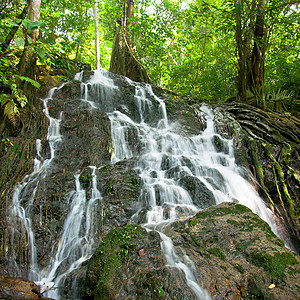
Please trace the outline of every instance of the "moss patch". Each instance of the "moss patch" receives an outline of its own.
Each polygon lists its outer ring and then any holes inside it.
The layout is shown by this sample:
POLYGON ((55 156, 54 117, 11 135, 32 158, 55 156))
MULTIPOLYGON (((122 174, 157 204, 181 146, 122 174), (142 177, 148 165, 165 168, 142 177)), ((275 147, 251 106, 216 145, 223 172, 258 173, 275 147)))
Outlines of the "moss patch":
POLYGON ((271 276, 273 282, 277 283, 283 281, 286 275, 285 274, 285 270, 288 265, 292 265, 297 264, 297 261, 293 254, 289 253, 276 253, 273 255, 263 253, 256 251, 254 251, 249 255, 248 260, 255 265, 259 267, 263 267, 266 272, 271 276))
POLYGON ((139 238, 143 236, 143 230, 140 226, 134 225, 128 225, 116 228, 110 231, 100 244, 97 250, 89 264, 88 269, 89 278, 93 278, 93 283, 89 284, 89 287, 97 285, 93 291, 90 290, 91 294, 95 296, 99 299, 103 299, 110 298, 109 282, 113 281, 115 277, 121 276, 119 269, 121 265, 124 261, 128 260, 131 254, 133 242, 131 241, 135 238, 139 238))

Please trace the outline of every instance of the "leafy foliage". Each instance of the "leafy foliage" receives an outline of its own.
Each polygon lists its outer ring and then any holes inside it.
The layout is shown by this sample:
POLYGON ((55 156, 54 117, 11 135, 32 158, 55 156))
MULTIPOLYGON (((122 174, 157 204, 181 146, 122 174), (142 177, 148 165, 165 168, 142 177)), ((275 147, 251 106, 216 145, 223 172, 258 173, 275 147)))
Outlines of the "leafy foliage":
POLYGON ((13 125, 16 125, 19 114, 19 109, 24 107, 27 103, 27 98, 19 87, 19 81, 26 81, 32 84, 33 86, 37 87, 41 86, 37 82, 27 77, 15 74, 15 68, 16 58, 14 54, 10 52, 10 55, 6 57, 0 57, 0 88, 1 92, 0 97, 0 104, 3 109, 4 116, 10 120, 13 125))
MULTIPOLYGON (((238 60, 236 41, 236 0, 194 0, 185 2, 177 0, 136 0, 135 5, 135 12, 129 28, 135 50, 140 60, 147 70, 153 83, 181 95, 192 97, 199 100, 212 101, 224 101, 237 93, 236 84, 237 80, 238 60)), ((93 3, 82 0, 72 1, 42 0, 40 22, 32 22, 27 18, 22 21, 17 18, 25 4, 25 0, 3 1, 0 11, 0 28, 3 33, 0 37, 0 43, 3 43, 11 28, 22 22, 11 44, 9 53, 13 53, 14 59, 7 53, 1 54, 1 105, 6 108, 5 112, 6 116, 18 115, 19 109, 25 102, 21 91, 18 87, 19 81, 26 81, 37 87, 35 81, 15 76, 20 53, 26 46, 34 50, 38 58, 38 63, 56 69, 74 71, 74 65, 82 61, 95 66, 94 28, 93 17, 93 3), (40 29, 39 42, 32 44, 29 37, 25 38, 23 31, 31 32, 38 28, 40 29), (13 68, 8 71, 8 60, 13 68)), ((265 13, 266 35, 263 41, 266 50, 265 63, 265 95, 261 101, 266 101, 268 109, 280 111, 289 110, 289 102, 300 97, 299 74, 300 61, 299 54, 300 46, 299 31, 299 4, 291 4, 287 1, 267 0, 265 13), (284 90, 290 100, 276 101, 284 90)), ((98 0, 98 8, 100 43, 100 63, 102 68, 108 70, 115 32, 122 13, 119 0, 98 0)), ((253 27, 258 1, 244 0, 241 14, 242 29, 244 38, 249 40, 247 52, 253 47, 253 27)))

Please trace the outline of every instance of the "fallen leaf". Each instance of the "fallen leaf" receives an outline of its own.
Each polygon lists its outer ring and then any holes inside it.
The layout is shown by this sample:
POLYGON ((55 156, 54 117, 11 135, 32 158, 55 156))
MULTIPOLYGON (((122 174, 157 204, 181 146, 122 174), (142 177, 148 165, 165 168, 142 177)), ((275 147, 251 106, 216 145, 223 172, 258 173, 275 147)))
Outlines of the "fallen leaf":
POLYGON ((141 256, 141 257, 145 255, 146 254, 146 250, 144 248, 140 250, 139 251, 139 256, 141 256))
POLYGON ((271 286, 270 284, 268 288, 271 289, 275 288, 276 287, 275 284, 271 284, 271 286))

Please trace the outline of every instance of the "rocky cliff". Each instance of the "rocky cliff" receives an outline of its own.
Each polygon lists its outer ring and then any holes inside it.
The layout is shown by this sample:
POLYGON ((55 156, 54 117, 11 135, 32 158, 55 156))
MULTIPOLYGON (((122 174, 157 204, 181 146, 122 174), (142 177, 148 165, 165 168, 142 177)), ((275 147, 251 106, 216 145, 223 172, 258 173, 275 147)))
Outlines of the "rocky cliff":
MULTIPOLYGON (((132 120, 154 124, 161 117, 156 96, 165 101, 169 119, 179 123, 183 136, 199 134, 206 128, 206 122, 198 104, 168 97, 159 89, 153 87, 155 94, 147 96, 152 102, 157 114, 150 113, 143 121, 136 107, 134 86, 122 76, 108 75, 116 87, 104 90, 94 90, 85 82, 93 74, 86 71, 80 79, 69 82, 55 91, 53 97, 42 103, 39 110, 26 113, 26 123, 9 139, 12 143, 1 149, 1 272, 13 276, 28 276, 34 257, 37 273, 51 264, 53 249, 59 248, 62 237, 61 232, 68 217, 72 200, 80 194, 85 194, 85 211, 80 218, 93 230, 93 245, 92 249, 82 240, 82 248, 87 247, 88 257, 100 245, 88 264, 69 273, 61 290, 61 297, 67 299, 74 298, 75 293, 83 298, 149 299, 194 299, 195 295, 187 285, 185 275, 181 270, 169 266, 161 248, 161 236, 155 231, 147 231, 138 225, 130 225, 133 215, 139 210, 138 221, 142 223, 145 214, 138 204, 142 186, 139 171, 136 167, 135 155, 139 154, 143 145, 137 142, 138 130, 130 129, 127 133, 132 156, 112 163, 116 155, 112 139, 110 113, 117 111, 128 115, 132 120), (27 246, 32 242, 18 214, 11 214, 18 181, 22 200, 17 212, 26 211, 32 217, 30 226, 34 236, 34 250, 27 246), (49 113, 49 117, 59 121, 59 137, 64 142, 58 142, 52 158, 48 126, 50 119, 43 114, 43 110, 49 113), (95 110, 84 96, 86 91, 100 95, 101 108, 95 110), (33 160, 37 157, 41 164, 51 160, 51 167, 41 176, 38 170, 34 170, 33 160), (68 287, 72 285, 72 278, 76 278, 79 288, 74 292, 68 287), (29 173, 33 182, 38 176, 38 184, 27 183, 29 173), (36 138, 40 140, 40 149, 37 156, 36 138), (95 196, 95 184, 101 196, 95 196)), ((276 299, 299 299, 299 260, 296 254, 286 249, 265 223, 243 206, 236 204, 223 204, 209 208, 216 203, 212 192, 200 181, 186 175, 177 180, 180 186, 187 190, 195 205, 204 210, 193 217, 170 224, 167 231, 173 241, 175 252, 188 255, 198 283, 215 299, 243 299, 247 298, 276 299)), ((226 153, 226 145, 221 138, 232 139, 236 160, 243 169, 243 176, 252 183, 276 216, 281 232, 294 252, 299 250, 299 120, 293 117, 264 112, 249 106, 239 104, 213 105, 215 125, 218 132, 213 143, 218 152, 226 153)), ((166 155, 163 168, 171 175, 177 170, 168 170, 170 162, 166 155)), ((67 262, 63 262, 60 267, 61 272, 68 268, 67 262)), ((148 110, 147 105, 140 109, 148 110)), ((90 231, 84 237, 90 236, 90 231)))

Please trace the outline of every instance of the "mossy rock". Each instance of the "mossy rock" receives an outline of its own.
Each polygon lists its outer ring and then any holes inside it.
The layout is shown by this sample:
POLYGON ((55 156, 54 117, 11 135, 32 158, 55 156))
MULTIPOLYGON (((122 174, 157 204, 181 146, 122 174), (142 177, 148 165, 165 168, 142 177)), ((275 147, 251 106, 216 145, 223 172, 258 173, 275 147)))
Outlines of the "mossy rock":
POLYGON ((194 263, 200 282, 207 290, 214 299, 300 299, 297 289, 300 278, 300 257, 285 247, 283 242, 273 233, 269 225, 261 219, 248 208, 240 204, 226 202, 199 212, 193 217, 183 222, 178 221, 171 225, 170 234, 174 244, 184 250, 189 257, 194 263), (272 289, 268 287, 272 284, 276 286, 272 289))

